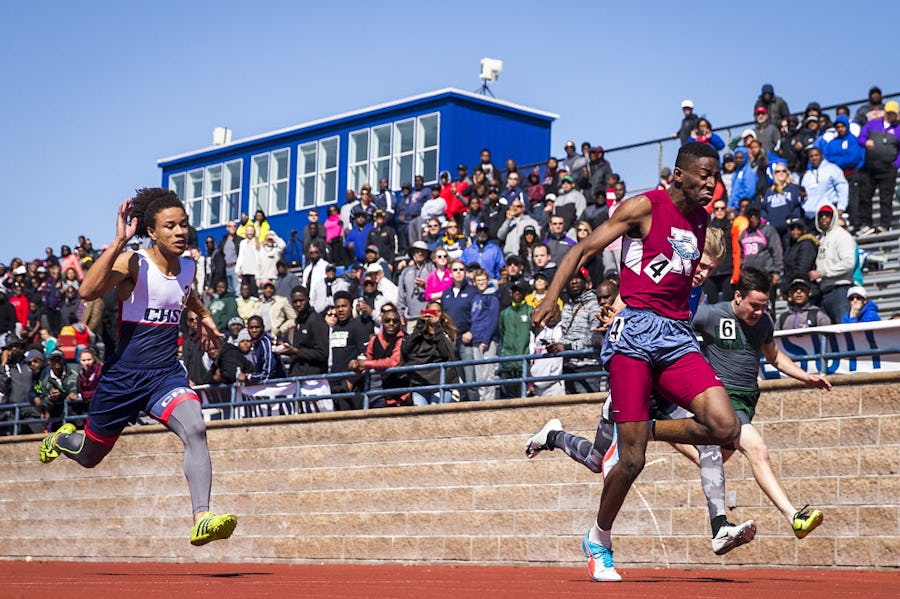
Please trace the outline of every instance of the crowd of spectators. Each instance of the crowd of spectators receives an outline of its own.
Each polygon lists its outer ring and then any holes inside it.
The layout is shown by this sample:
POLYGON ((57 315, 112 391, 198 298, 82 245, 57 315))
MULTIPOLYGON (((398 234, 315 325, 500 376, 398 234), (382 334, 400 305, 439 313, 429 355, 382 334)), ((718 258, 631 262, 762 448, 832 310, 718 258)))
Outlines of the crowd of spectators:
MULTIPOLYGON (((223 237, 189 238, 190 253, 197 263, 196 288, 227 341, 219 350, 203 352, 187 334, 197 325, 196 314, 184 316, 182 356, 192 384, 264 385, 273 378, 347 373, 346 377, 303 381, 300 392, 320 409, 358 409, 363 391, 439 384, 439 368, 397 373, 395 367, 593 348, 603 339, 600 307, 616 298, 621 244, 615 242, 571 277, 561 304, 561 321, 533 331, 530 318, 567 250, 610 217, 628 193, 626 183, 613 169, 602 146, 566 141, 562 158, 550 157, 542 168, 522 169, 510 158, 501 169, 486 148, 473 166, 458 164, 455 175, 444 170, 430 187, 420 175, 393 192, 387 179, 348 192, 342 204, 309 210, 305 227, 285 238, 272 228, 262 210, 228 223, 223 237)), ((675 139, 708 143, 721 153, 722 175, 709 208, 712 226, 722 228, 730 253, 703 286, 711 302, 727 300, 744 264, 768 271, 779 293, 787 300, 787 309, 775 317, 780 329, 878 319, 877 308, 862 285, 857 238, 890 229, 900 151, 897 101, 883 103, 879 88, 871 88, 866 104, 853 114, 843 105, 830 117, 814 101, 795 114, 767 83, 751 110, 755 125, 726 143, 689 99, 682 102, 683 119, 675 139), (872 199, 876 190, 880 199, 880 221, 873 222, 872 199)), ((115 353, 118 303, 114 292, 87 303, 78 296, 78 285, 100 252, 82 236, 73 250, 65 245, 29 262, 16 258, 0 268, 0 334, 3 345, 0 391, 6 403, 29 402, 23 417, 43 418, 45 428, 61 416, 60 406, 69 401, 69 413, 84 413, 104 358, 115 353)), ((478 364, 448 370, 445 382, 497 383, 453 391, 372 395, 373 407, 521 396, 520 385, 502 382, 521 375, 520 363, 478 364)), ((532 363, 533 376, 590 373, 599 368, 595 357, 563 355, 532 363)), ((596 376, 528 384, 527 394, 543 395, 595 391, 603 384, 596 376)), ((658 189, 672 185, 672 170, 661 170, 658 189)))

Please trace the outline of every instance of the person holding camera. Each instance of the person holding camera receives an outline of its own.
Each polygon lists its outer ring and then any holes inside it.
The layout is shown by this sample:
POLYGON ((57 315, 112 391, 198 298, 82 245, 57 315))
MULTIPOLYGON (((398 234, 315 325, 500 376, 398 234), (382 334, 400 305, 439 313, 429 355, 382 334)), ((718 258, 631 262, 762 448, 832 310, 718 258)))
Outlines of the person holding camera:
MULTIPOLYGON (((430 301, 420 313, 418 320, 412 332, 405 337, 401 349, 402 366, 409 366, 427 364, 437 364, 457 360, 456 344, 457 330, 452 320, 443 310, 440 302, 430 301)), ((431 386, 440 384, 440 368, 416 370, 408 373, 409 386, 431 386)), ((448 403, 454 399, 451 391, 429 391, 412 393, 413 405, 426 405, 434 403, 448 403)), ((446 372, 445 383, 452 384, 458 382, 459 378, 455 367, 446 372)))

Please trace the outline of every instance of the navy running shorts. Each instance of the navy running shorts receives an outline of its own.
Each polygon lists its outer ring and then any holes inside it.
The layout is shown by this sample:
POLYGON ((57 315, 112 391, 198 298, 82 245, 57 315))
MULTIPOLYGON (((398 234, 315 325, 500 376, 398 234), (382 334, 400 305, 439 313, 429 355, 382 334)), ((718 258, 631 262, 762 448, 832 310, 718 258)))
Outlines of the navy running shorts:
POLYGON ((189 386, 184 368, 177 362, 171 366, 151 369, 140 369, 118 363, 104 368, 94 396, 89 405, 88 420, 85 426, 85 434, 94 441, 106 445, 113 445, 126 426, 136 420, 142 410, 165 425, 171 413, 178 404, 186 400, 199 401, 199 397, 189 386))

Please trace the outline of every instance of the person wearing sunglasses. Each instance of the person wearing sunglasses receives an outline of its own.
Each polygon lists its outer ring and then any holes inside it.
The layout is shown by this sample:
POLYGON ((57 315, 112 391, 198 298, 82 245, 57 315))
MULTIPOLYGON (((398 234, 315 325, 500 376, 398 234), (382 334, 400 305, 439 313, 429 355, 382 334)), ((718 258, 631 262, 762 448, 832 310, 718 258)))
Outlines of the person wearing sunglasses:
MULTIPOLYGON (((370 392, 385 389, 405 387, 405 376, 400 373, 392 373, 391 370, 398 367, 401 361, 401 350, 404 336, 400 314, 394 309, 389 308, 381 314, 381 329, 369 339, 365 352, 365 358, 358 358, 350 361, 349 368, 357 372, 368 371, 368 388, 370 392)), ((413 405, 411 400, 407 394, 390 396, 382 395, 371 395, 369 404, 369 408, 397 407, 403 405, 413 405)))
POLYGON ((451 271, 449 265, 449 254, 442 248, 432 252, 432 260, 435 268, 427 275, 425 286, 425 299, 439 301, 444 291, 450 288, 452 284, 451 271))
POLYGON ((847 290, 847 295, 850 308, 843 316, 842 323, 847 324, 852 323, 881 321, 876 302, 868 300, 867 292, 865 287, 856 285, 847 290))
POLYGON ((769 168, 774 182, 766 191, 760 205, 761 217, 774 227, 782 241, 782 246, 786 246, 789 239, 789 223, 795 219, 803 219, 805 216, 802 204, 800 187, 792 181, 787 163, 779 161, 771 164, 769 168))

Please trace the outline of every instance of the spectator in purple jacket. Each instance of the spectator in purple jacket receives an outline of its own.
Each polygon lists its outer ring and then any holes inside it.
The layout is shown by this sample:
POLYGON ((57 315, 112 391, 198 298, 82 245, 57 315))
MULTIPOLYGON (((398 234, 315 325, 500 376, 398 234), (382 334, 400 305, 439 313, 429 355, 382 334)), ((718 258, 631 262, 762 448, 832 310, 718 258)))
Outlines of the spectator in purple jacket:
POLYGON ((880 200, 880 224, 876 230, 881 233, 891 228, 892 206, 898 170, 900 166, 900 123, 898 123, 898 102, 890 101, 885 104, 883 118, 868 121, 860 131, 859 142, 866 147, 865 163, 863 171, 867 179, 860 197, 860 218, 864 221, 867 213, 871 222, 871 201, 875 190, 878 189, 880 200))

